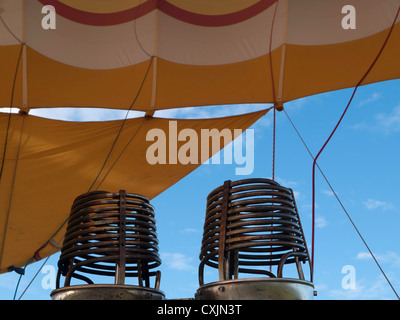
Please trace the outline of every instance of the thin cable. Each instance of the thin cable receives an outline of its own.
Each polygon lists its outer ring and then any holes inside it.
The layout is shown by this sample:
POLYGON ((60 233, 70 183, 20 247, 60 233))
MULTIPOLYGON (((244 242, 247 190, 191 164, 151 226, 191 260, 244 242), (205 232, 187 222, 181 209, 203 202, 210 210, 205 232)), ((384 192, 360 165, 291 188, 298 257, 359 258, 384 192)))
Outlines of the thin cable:
POLYGON ((8 222, 10 214, 11 206, 13 195, 17 170, 19 162, 19 158, 21 146, 23 129, 24 128, 25 116, 23 116, 21 126, 19 140, 17 150, 15 165, 12 177, 10 189, 10 193, 8 201, 8 206, 6 214, 6 220, 4 224, 4 231, 2 244, 0 256, 0 262, 2 261, 3 255, 6 239, 7 230, 8 222))
MULTIPOLYGON (((47 262, 51 255, 49 255, 45 260, 36 273, 32 278, 28 285, 27 285, 22 293, 18 299, 18 300, 22 300, 21 299, 33 282, 36 278, 39 273, 47 262)), ((15 301, 16 292, 17 294, 18 287, 17 287, 14 294, 14 299, 15 301)), ((21 278, 21 276, 19 280, 20 282, 21 278)))
POLYGON ((278 1, 277 0, 275 7, 273 16, 271 24, 271 29, 269 43, 269 57, 270 67, 270 71, 272 86, 272 90, 274 106, 277 102, 276 100, 275 85, 273 68, 272 53, 272 43, 273 33, 275 21, 277 10, 278 5, 278 1))
MULTIPOLYGON (((130 106, 126 113, 125 117, 121 125, 116 137, 104 162, 88 191, 89 192, 93 187, 100 175, 104 169, 115 146, 118 139, 127 120, 129 113, 133 107, 137 100, 142 90, 152 65, 153 60, 154 56, 150 55, 144 48, 139 40, 136 28, 136 19, 138 15, 138 9, 135 14, 134 25, 134 31, 135 37, 139 45, 142 50, 147 56, 151 58, 149 64, 142 82, 137 93, 130 106)), ((46 242, 42 247, 45 247, 62 229, 69 219, 68 216, 67 218, 50 238, 46 242)), ((4 21, 0 15, 0 18, 2 22, 6 28, 20 43, 24 45, 24 43, 20 40, 16 36, 9 28, 4 21)), ((102 180, 98 186, 99 187, 114 166, 116 162, 122 154, 121 152, 117 159, 108 171, 106 175, 102 180)), ((19 299, 22 297, 44 265, 44 263, 32 280, 25 289, 23 293, 19 299)), ((14 300, 18 289, 22 275, 21 275, 18 281, 15 291, 14 296, 14 300)), ((16 80, 17 70, 14 79, 14 84, 12 92, 12 96, 11 101, 13 101, 14 89, 16 80)), ((24 266, 24 271, 27 266, 34 258, 34 254, 24 266)), ((21 58, 23 45, 21 47, 20 55, 18 59, 17 69, 18 71, 19 62, 21 58)), ((52 252, 47 258, 45 263, 49 258, 56 250, 57 246, 56 245, 52 252)), ((136 132, 124 149, 124 151, 132 140, 136 134, 136 132)), ((3 164, 2 163, 1 173, 3 169, 3 164)), ((139 6, 141 4, 142 0, 140 0, 139 6)), ((63 238, 58 242, 60 243, 63 238)), ((4 157, 3 158, 3 162, 4 164, 4 157)), ((10 111, 11 113, 11 106, 10 111)))
POLYGON ((22 274, 19 275, 21 276, 19 276, 17 284, 15 289, 14 292, 13 300, 16 300, 16 297, 20 283, 21 280, 25 272, 27 265, 29 265, 32 261, 34 258, 35 257, 31 257, 27 264, 24 266, 23 270, 24 270, 22 274))
MULTIPOLYGON (((113 150, 116 143, 119 138, 123 128, 127 120, 129 113, 133 107, 139 96, 141 92, 150 70, 152 64, 153 56, 149 64, 142 82, 137 93, 130 106, 126 113, 125 117, 122 123, 115 139, 105 160, 98 174, 89 189, 88 192, 90 191, 99 177, 105 166, 113 150)), ((69 219, 69 215, 61 225, 49 239, 45 243, 42 248, 46 246, 62 229, 69 219)), ((28 261, 24 268, 25 269, 28 264, 34 259, 34 254, 28 261)), ((50 254, 47 258, 46 261, 48 260, 50 256, 54 253, 58 245, 57 245, 50 254)), ((33 280, 33 278, 24 291, 24 294, 31 284, 33 280)), ((17 292, 20 281, 19 278, 15 292, 17 292)), ((45 265, 42 265, 35 277, 43 267, 45 265)), ((111 169, 110 168, 107 174, 108 174, 111 169)), ((61 243, 62 237, 59 243, 61 243)))
MULTIPOLYGON (((10 107, 8 116, 8 120, 5 139, 2 159, 0 171, 0 183, 1 181, 4 167, 5 163, 6 154, 8 143, 9 130, 10 128, 12 113, 12 108, 13 104, 16 80, 21 59, 23 50, 23 45, 22 43, 19 55, 17 60, 17 64, 14 76, 13 84, 11 92, 10 103, 10 107)), ((17 157, 15 167, 10 195, 10 200, 5 223, 4 225, 4 229, 2 245, 0 256, 0 262, 2 259, 4 248, 7 228, 10 210, 10 206, 16 171, 18 160, 18 156, 17 157)), ((20 146, 23 127, 24 121, 24 117, 21 126, 20 139, 18 147, 18 155, 19 155, 20 146)))
MULTIPOLYGON (((374 260, 376 264, 385 278, 395 294, 400 301, 400 298, 395 289, 386 275, 369 246, 364 238, 361 234, 357 227, 342 203, 337 194, 330 183, 327 178, 317 163, 316 165, 326 182, 333 193, 338 202, 342 208, 353 227, 362 241, 374 260)), ((314 158, 310 150, 299 132, 287 113, 285 109, 284 111, 289 121, 308 152, 311 158, 314 159, 314 158)))
MULTIPOLYGON (((36 278, 39 273, 43 268, 51 256, 53 254, 64 238, 64 236, 63 236, 54 247, 52 251, 47 257, 42 264, 36 273, 31 280, 22 293, 18 299, 18 300, 22 300, 21 299, 33 282, 36 278)), ((14 294, 14 301, 18 288, 18 287, 17 287, 14 294)), ((21 275, 19 279, 18 284, 21 279, 22 275, 21 275)), ((25 265, 24 269, 24 271, 26 267, 25 265)), ((33 260, 33 258, 30 259, 33 260)))
POLYGON ((139 39, 137 31, 136 22, 138 16, 140 5, 141 7, 142 0, 140 0, 135 13, 134 22, 133 20, 134 28, 134 33, 136 40, 139 45, 141 49, 148 57, 153 58, 153 55, 152 55, 145 50, 139 39))
MULTIPOLYGON (((272 171, 272 180, 274 180, 275 172, 275 135, 276 113, 276 108, 277 100, 276 102, 275 84, 273 68, 272 53, 272 47, 273 33, 275 21, 278 6, 278 2, 277 0, 275 7, 273 16, 271 24, 271 28, 269 40, 269 54, 270 72, 272 87, 272 93, 274 105, 273 108, 274 108, 273 121, 273 144, 272 171)), ((271 263, 269 270, 270 268, 270 272, 272 272, 272 265, 271 263)), ((272 255, 272 251, 271 250, 270 255, 272 255)), ((273 232, 271 230, 271 236, 273 232)), ((272 258, 269 260, 272 261, 272 258)))
MULTIPOLYGON (((9 33, 21 44, 21 46, 17 61, 16 69, 14 75, 13 83, 11 92, 10 103, 6 133, 4 145, 3 154, 0 170, 0 182, 2 177, 5 161, 5 160, 8 143, 8 139, 11 120, 12 109, 15 91, 16 81, 21 60, 23 49, 25 43, 18 38, 12 31, 8 26, 0 14, 0 20, 9 33)), ((2 253, 3 253, 4 248, 5 236, 6 232, 4 232, 4 235, 2 253)), ((7 226, 8 222, 9 211, 8 209, 7 220, 4 226, 7 226)), ((17 289, 21 279, 20 275, 17 285, 17 289)), ((15 291, 14 298, 15 300, 16 293, 15 291)), ((22 127, 21 129, 21 136, 22 134, 22 127)), ((18 149, 19 151, 19 146, 18 149)), ((18 162, 18 157, 17 160, 18 162)), ((15 174, 14 177, 15 179, 15 174)), ((14 185, 14 180, 13 183, 14 185)))
POLYGON ((135 97, 126 113, 125 117, 116 136, 103 164, 97 175, 89 189, 88 192, 92 189, 97 180, 104 169, 106 164, 107 163, 112 152, 116 144, 117 140, 118 140, 127 120, 129 113, 133 107, 139 96, 141 92, 148 75, 152 65, 153 57, 152 57, 150 61, 149 65, 147 69, 143 80, 135 97))
POLYGON ((0 13, 0 20, 9 33, 21 44, 24 44, 24 42, 17 37, 8 26, 2 17, 0 13))
POLYGON ((10 103, 7 126, 5 140, 4 144, 3 155, 0 170, 0 182, 1 180, 5 163, 5 160, 7 147, 9 131, 11 120, 12 109, 15 91, 16 81, 21 60, 24 45, 22 43, 21 47, 17 61, 16 69, 14 74, 14 78, 11 92, 10 103))
POLYGON ((136 136, 147 119, 146 117, 145 117, 135 132, 127 143, 123 149, 110 167, 106 174, 105 174, 103 178, 96 188, 95 190, 97 190, 104 181, 115 165, 118 161, 122 155, 126 150, 130 144, 136 136))
POLYGON ((322 152, 336 131, 344 117, 356 93, 359 86, 360 86, 371 71, 380 57, 391 35, 395 25, 400 12, 400 5, 399 7, 394 20, 386 38, 377 55, 372 63, 366 72, 362 77, 355 87, 350 99, 344 111, 334 129, 314 159, 312 169, 312 253, 311 260, 312 270, 314 270, 314 258, 315 236, 315 172, 316 162, 322 152))

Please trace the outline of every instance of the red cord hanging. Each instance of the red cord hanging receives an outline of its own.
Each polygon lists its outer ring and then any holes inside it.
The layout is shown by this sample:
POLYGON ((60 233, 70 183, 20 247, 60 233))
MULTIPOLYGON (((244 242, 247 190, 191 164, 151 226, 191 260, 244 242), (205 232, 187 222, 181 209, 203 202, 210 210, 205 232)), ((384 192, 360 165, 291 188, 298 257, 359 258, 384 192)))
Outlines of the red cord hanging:
POLYGON ((314 270, 314 258, 315 236, 315 172, 316 162, 318 158, 330 140, 340 124, 344 117, 353 99, 358 88, 363 82, 375 65, 382 53, 391 35, 395 25, 400 12, 400 5, 399 7, 391 27, 385 40, 377 55, 372 63, 366 72, 362 77, 355 87, 348 103, 344 111, 335 127, 321 149, 320 150, 317 155, 314 159, 312 169, 312 235, 311 262, 312 270, 314 270))

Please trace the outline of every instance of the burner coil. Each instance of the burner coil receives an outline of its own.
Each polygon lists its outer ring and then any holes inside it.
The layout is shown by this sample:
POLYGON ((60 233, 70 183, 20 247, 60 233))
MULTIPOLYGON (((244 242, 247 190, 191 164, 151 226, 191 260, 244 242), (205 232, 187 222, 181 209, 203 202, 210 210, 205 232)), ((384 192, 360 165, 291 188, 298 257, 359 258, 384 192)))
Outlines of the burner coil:
POLYGON ((56 284, 59 289, 61 275, 65 276, 64 286, 69 286, 72 278, 83 280, 89 284, 93 284, 92 280, 84 274, 89 274, 115 277, 115 284, 125 284, 125 277, 137 277, 139 287, 150 287, 150 276, 156 276, 155 286, 158 290, 160 279, 160 272, 153 270, 162 263, 158 251, 158 240, 157 240, 154 209, 147 198, 142 195, 127 193, 123 190, 117 193, 113 193, 102 191, 89 192, 76 198, 72 206, 71 211, 58 265, 59 269, 56 284))
POLYGON ((241 273, 264 275, 273 278, 282 278, 284 265, 295 263, 300 280, 305 280, 301 264, 310 261, 305 239, 292 190, 281 186, 273 180, 257 178, 253 179, 246 179, 233 182, 227 181, 221 186, 212 191, 207 198, 206 214, 200 255, 199 278, 200 285, 204 285, 204 265, 219 269, 219 281, 238 279, 241 273), (276 273, 272 272, 272 266, 276 266, 276 273))

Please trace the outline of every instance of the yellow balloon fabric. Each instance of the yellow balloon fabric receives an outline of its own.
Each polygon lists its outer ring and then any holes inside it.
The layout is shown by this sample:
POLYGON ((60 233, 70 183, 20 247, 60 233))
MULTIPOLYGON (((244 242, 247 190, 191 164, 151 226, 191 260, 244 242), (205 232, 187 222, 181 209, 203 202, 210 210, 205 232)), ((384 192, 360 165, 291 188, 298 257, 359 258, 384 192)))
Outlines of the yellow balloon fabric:
MULTIPOLYGON (((152 199, 190 173, 229 142, 218 135, 227 129, 234 134, 234 129, 244 131, 269 110, 265 110, 243 115, 212 119, 182 120, 155 118, 134 118, 126 121, 105 166, 101 169, 121 127, 123 120, 100 122, 72 122, 53 120, 27 115, 12 114, 9 129, 5 161, 0 186, 0 272, 6 272, 10 265, 23 266, 52 236, 68 217, 70 208, 74 199, 81 194, 90 190, 102 190, 117 192, 123 189, 131 193, 137 193, 152 199), (154 163, 152 148, 164 136, 167 155, 165 164, 154 163), (189 163, 185 163, 186 158, 179 154, 185 151, 189 142, 194 150, 198 150, 198 156, 189 163), (210 138, 207 146, 202 139, 202 131, 216 129, 219 147, 210 138), (208 147, 208 156, 201 158, 202 144, 208 147), (185 136, 188 132, 197 137, 195 140, 185 136), (152 133, 159 133, 157 140, 152 133), (95 177, 101 172, 96 182, 95 177)), ((4 150, 4 138, 7 130, 8 114, 0 113, 0 150, 4 150)), ((41 258, 47 255, 55 248, 50 244, 39 252, 41 258)), ((64 228, 54 238, 53 244, 58 242, 64 234, 64 228)))

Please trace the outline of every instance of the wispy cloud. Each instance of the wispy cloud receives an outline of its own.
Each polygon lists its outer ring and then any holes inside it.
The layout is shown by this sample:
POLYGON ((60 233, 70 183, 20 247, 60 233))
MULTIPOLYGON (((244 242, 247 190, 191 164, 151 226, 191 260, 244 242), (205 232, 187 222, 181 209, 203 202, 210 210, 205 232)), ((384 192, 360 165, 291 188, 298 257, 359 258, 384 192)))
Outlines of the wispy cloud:
MULTIPOLYGON (((68 121, 104 121, 113 120, 124 119, 127 113, 127 110, 113 110, 109 109, 89 108, 51 108, 45 109, 34 109, 30 111, 30 114, 46 118, 68 121)), ((143 116, 144 112, 133 111, 128 112, 128 118, 131 118, 143 116)))
POLYGON ((361 260, 365 260, 372 259, 372 257, 370 253, 368 252, 359 252, 356 257, 356 259, 361 260))
MULTIPOLYGON (((154 117, 180 119, 201 119, 225 117, 244 114, 258 111, 266 109, 271 106, 265 104, 239 104, 235 105, 226 105, 210 106, 190 107, 173 109, 157 110, 154 117)), ((124 119, 128 110, 121 110, 101 108, 66 108, 43 108, 30 110, 29 114, 45 118, 68 121, 102 121, 124 119)), ((263 117, 256 123, 262 127, 270 127, 272 123, 271 117, 263 117)), ((142 117, 146 113, 139 111, 133 111, 128 112, 128 118, 142 117)), ((10 108, 0 108, 0 112, 6 113, 10 112, 10 108)), ((18 113, 20 109, 12 108, 11 113, 18 113)))
POLYGON ((389 134, 393 133, 398 132, 400 131, 400 105, 396 107, 389 113, 379 113, 376 117, 376 123, 377 127, 381 129, 385 134, 389 134))
POLYGON ((336 299, 359 300, 374 300, 393 299, 393 292, 391 292, 386 280, 383 276, 379 276, 379 277, 371 282, 371 280, 366 281, 365 279, 357 279, 356 285, 356 289, 336 289, 329 292, 330 296, 336 299))
POLYGON ((288 180, 284 178, 280 177, 276 177, 276 181, 283 186, 287 188, 290 188, 295 187, 299 184, 297 182, 292 180, 288 180))
POLYGON ((289 102, 285 105, 292 111, 295 110, 300 109, 308 102, 310 97, 304 97, 302 98, 300 98, 289 102))
POLYGON ((293 113, 301 111, 305 106, 322 106, 326 105, 326 100, 331 98, 332 94, 331 92, 326 92, 318 95, 309 96, 290 101, 285 103, 285 108, 289 113, 293 113))
POLYGON ((326 195, 330 197, 334 196, 334 194, 332 190, 322 190, 321 192, 326 195))
POLYGON ((381 96, 378 92, 375 92, 373 93, 367 98, 359 102, 358 107, 365 106, 363 105, 369 104, 378 100, 381 96))
POLYGON ((198 233, 199 231, 198 229, 194 228, 185 228, 179 231, 182 233, 198 233))
POLYGON ((320 216, 317 216, 315 220, 315 224, 317 228, 322 228, 327 226, 328 225, 327 221, 324 217, 320 216))
POLYGON ((163 263, 169 267, 170 268, 175 270, 186 271, 194 271, 195 267, 191 264, 193 260, 193 258, 181 253, 173 253, 165 252, 160 254, 163 261, 163 263))
POLYGON ((295 199, 298 200, 302 198, 302 193, 298 191, 293 191, 295 199))
POLYGON ((243 114, 262 110, 268 108, 269 106, 265 104, 238 104, 236 105, 224 105, 212 106, 192 107, 172 109, 162 110, 157 111, 155 114, 156 117, 168 118, 189 119, 193 119, 214 118, 231 116, 243 114))
MULTIPOLYGON (((400 254, 397 253, 392 251, 387 251, 386 253, 382 254, 374 254, 375 257, 379 262, 383 263, 387 263, 391 265, 393 267, 400 267, 400 254)), ((372 259, 371 253, 367 252, 359 252, 356 257, 356 259, 361 260, 368 260, 372 259)))
POLYGON ((389 210, 393 209, 393 205, 389 203, 382 201, 374 199, 369 199, 363 203, 368 210, 373 210, 378 209, 385 210, 389 210))
POLYGON ((350 127, 355 130, 364 130, 369 131, 375 133, 382 133, 388 135, 400 132, 400 105, 394 107, 391 111, 378 113, 370 120, 365 120, 354 124, 350 127))

